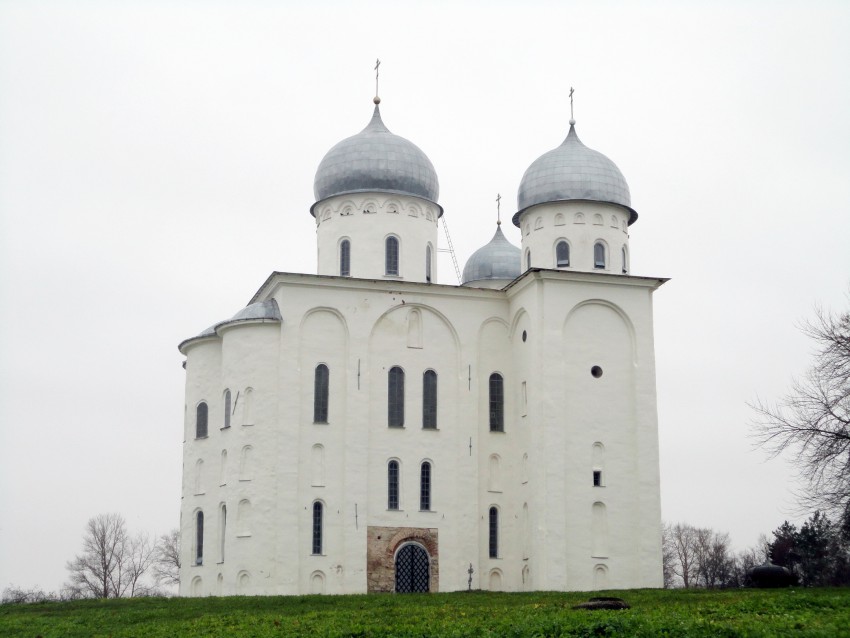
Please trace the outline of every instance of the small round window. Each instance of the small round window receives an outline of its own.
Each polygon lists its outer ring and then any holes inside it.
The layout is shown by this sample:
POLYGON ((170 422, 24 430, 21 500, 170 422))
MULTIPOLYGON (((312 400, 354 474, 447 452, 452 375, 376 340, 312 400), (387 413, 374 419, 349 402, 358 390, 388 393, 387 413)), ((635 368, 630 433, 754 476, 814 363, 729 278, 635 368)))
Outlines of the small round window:
POLYGON ((603 372, 602 368, 600 366, 596 365, 591 368, 591 375, 595 378, 599 378, 602 376, 603 372))

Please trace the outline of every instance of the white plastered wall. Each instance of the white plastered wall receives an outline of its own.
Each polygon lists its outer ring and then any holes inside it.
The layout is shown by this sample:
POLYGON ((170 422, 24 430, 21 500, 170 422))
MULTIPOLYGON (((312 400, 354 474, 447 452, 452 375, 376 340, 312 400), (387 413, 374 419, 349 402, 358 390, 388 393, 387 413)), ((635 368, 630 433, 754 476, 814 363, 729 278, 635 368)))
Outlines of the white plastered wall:
POLYGON ((431 246, 431 282, 437 282, 437 228, 439 209, 435 204, 416 197, 382 193, 356 193, 329 198, 315 207, 318 255, 318 275, 340 276, 340 244, 345 239, 350 240, 350 276, 355 278, 374 279, 387 279, 426 282, 426 249, 431 246), (391 234, 399 239, 399 275, 387 275, 385 267, 385 240, 391 234))
POLYGON ((473 588, 489 588, 491 571, 499 570, 502 589, 593 589, 595 565, 606 565, 609 587, 660 586, 660 517, 651 302, 658 280, 581 273, 531 272, 504 291, 309 276, 279 273, 268 281, 256 299, 276 298, 284 321, 219 328, 220 336, 187 345, 187 410, 182 527, 185 539, 193 535, 192 513, 201 506, 207 516, 204 566, 191 566, 191 543, 184 544, 183 595, 189 595, 194 576, 203 577, 202 593, 309 594, 319 573, 326 593, 366 592, 366 526, 437 528, 439 537, 440 591, 466 590, 469 564, 474 564, 473 588), (250 481, 229 480, 198 495, 191 490, 194 461, 203 458, 211 477, 224 447, 235 472, 243 445, 252 444, 256 465, 250 481), (235 532, 239 501, 251 500, 252 536, 226 539, 226 561, 216 565, 217 506, 228 503, 228 529, 235 532), (405 428, 387 428, 387 370, 397 364, 406 370, 405 428), (244 425, 238 404, 230 431, 219 430, 223 388, 254 390, 253 425, 244 425), (438 372, 438 431, 421 428, 421 382, 426 368, 438 372), (489 432, 488 379, 495 370, 505 377, 505 433, 489 432), (329 423, 313 424, 313 375, 318 362, 330 369, 329 423), (606 504, 609 525, 608 556, 594 556, 590 509, 597 500, 606 504), (386 464, 390 457, 401 461, 401 510, 387 511, 386 464), (418 470, 424 458, 433 463, 432 511, 418 511, 418 470), (210 399, 210 437, 194 440, 194 405, 201 397, 210 399), (311 555, 313 501, 324 503, 323 554, 311 555), (493 504, 500 510, 500 554, 489 558, 487 509, 493 504), (591 449, 596 440, 605 444, 605 487, 593 488, 591 449), (323 446, 324 480, 314 482, 313 448, 323 446), (499 482, 490 485, 490 456, 499 456, 499 482), (591 359, 605 370, 600 380, 590 376, 591 359), (421 331, 411 337, 412 314, 421 331), (523 504, 528 504, 528 525, 523 524, 523 504), (521 582, 524 567, 530 581, 521 582))
POLYGON ((531 267, 551 269, 557 268, 555 246, 559 239, 565 239, 570 247, 570 266, 563 270, 622 274, 622 249, 624 245, 628 256, 628 222, 630 211, 618 205, 588 201, 568 201, 540 204, 527 209, 520 218, 520 227, 522 238, 522 270, 527 270, 527 253, 531 251, 531 267), (600 270, 594 266, 594 246, 599 240, 606 246, 606 267, 600 270))

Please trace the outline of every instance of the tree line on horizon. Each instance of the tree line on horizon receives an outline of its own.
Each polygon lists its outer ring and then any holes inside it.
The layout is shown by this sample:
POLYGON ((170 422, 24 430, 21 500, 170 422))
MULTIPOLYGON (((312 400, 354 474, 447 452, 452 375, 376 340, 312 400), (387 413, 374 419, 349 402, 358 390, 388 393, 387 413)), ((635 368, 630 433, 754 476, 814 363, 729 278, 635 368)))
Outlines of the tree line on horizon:
POLYGON ((806 587, 829 586, 850 586, 850 526, 835 523, 820 511, 816 511, 799 528, 786 520, 772 532, 772 537, 762 534, 756 545, 738 552, 732 550, 729 534, 708 528, 692 526, 686 523, 664 524, 662 532, 662 551, 664 588, 736 588, 753 586, 750 576, 753 568, 768 563, 787 568, 798 584, 806 587))
POLYGON ((58 592, 46 592, 37 586, 29 588, 10 585, 4 589, 0 603, 21 603, 99 598, 166 596, 173 594, 173 587, 179 583, 180 556, 179 551, 179 533, 176 528, 153 539, 145 532, 129 533, 124 516, 114 513, 97 515, 89 520, 85 527, 82 552, 66 563, 69 578, 58 592))

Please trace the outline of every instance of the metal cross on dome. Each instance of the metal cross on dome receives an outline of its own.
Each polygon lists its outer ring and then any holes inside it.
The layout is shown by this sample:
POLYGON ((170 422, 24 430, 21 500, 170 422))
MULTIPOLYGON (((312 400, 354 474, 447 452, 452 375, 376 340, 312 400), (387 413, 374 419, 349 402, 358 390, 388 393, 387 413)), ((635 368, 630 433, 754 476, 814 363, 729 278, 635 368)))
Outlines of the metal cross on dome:
POLYGON ((496 201, 497 205, 497 226, 500 226, 501 223, 500 218, 500 204, 501 196, 498 192, 497 195, 496 201))
POLYGON ((575 88, 571 87, 569 93, 570 100, 571 116, 571 120, 574 119, 573 106, 573 99, 574 89, 575 88))
POLYGON ((377 97, 379 94, 379 67, 381 63, 380 59, 376 59, 376 63, 374 69, 376 72, 376 87, 375 96, 377 97))

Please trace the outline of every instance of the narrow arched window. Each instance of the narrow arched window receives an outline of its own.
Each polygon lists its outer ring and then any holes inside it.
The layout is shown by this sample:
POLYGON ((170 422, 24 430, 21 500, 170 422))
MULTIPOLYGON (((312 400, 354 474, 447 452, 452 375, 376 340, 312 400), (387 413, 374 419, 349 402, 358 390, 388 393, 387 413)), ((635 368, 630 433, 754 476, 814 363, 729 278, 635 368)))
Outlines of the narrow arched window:
POLYGON ((497 373, 492 373, 489 379, 489 421, 490 431, 504 431, 504 402, 503 379, 501 375, 497 373))
POLYGON ((322 503, 317 501, 313 505, 312 538, 312 554, 317 555, 322 554, 323 530, 323 507, 322 503))
POLYGON ((531 267, 531 252, 530 250, 526 252, 526 269, 530 269, 531 267))
POLYGON ((425 273, 426 277, 426 282, 432 282, 432 249, 429 244, 426 248, 425 273))
POLYGON ((425 511, 430 511, 431 507, 431 464, 428 462, 423 462, 421 466, 420 477, 420 510, 425 511))
POLYGON ((404 427, 404 372, 399 366, 393 366, 388 373, 388 425, 391 427, 404 427))
POLYGON ((208 406, 204 401, 198 404, 196 411, 196 438, 204 438, 208 436, 208 406))
POLYGON ((385 255, 385 274, 398 276, 399 272, 399 240, 395 237, 391 236, 386 239, 385 246, 386 246, 385 255))
POLYGON ((198 511, 196 515, 196 541, 195 564, 199 565, 203 564, 203 552, 204 530, 204 515, 202 511, 198 511))
POLYGON ((346 239, 340 243, 340 276, 346 277, 350 276, 350 241, 346 239))
POLYGON ((423 375, 423 428, 433 429, 437 428, 437 375, 435 371, 431 370, 427 370, 423 375))
POLYGON ((606 265, 605 247, 602 243, 598 242, 594 246, 594 267, 598 269, 604 269, 606 265))
POLYGON ((390 510, 399 510, 399 463, 393 460, 388 463, 387 477, 388 495, 387 508, 390 510))
POLYGON ((226 521, 226 516, 227 512, 225 504, 221 504, 220 511, 220 528, 219 533, 220 555, 220 562, 224 562, 225 558, 226 521))
POLYGON ((624 245, 621 250, 622 262, 622 273, 627 275, 628 271, 627 251, 624 245))
POLYGON ((231 406, 231 391, 228 389, 226 389, 224 395, 224 423, 223 428, 230 428, 231 414, 232 409, 231 406))
POLYGON ((556 248, 556 267, 560 268, 563 267, 567 267, 570 265, 569 246, 567 242, 562 240, 557 243, 556 248))
POLYGON ((498 558, 498 543, 499 539, 498 531, 499 515, 497 507, 491 507, 489 510, 489 558, 498 558))
POLYGON ((315 368, 314 387, 314 423, 328 423, 329 384, 329 368, 324 364, 320 364, 315 368))

